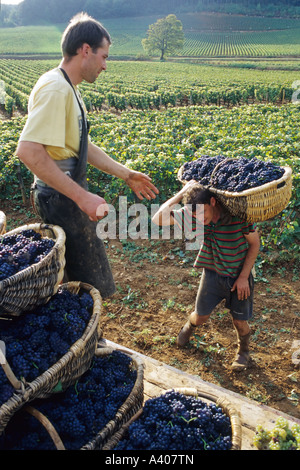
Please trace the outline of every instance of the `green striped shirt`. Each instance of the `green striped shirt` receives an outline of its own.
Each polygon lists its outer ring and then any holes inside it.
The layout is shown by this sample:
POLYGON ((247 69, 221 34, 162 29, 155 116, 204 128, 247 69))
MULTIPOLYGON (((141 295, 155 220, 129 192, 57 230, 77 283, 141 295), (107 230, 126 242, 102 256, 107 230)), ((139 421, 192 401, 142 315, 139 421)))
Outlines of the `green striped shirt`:
MULTIPOLYGON (((223 276, 228 276, 236 278, 241 270, 248 250, 248 244, 244 236, 256 230, 255 225, 239 219, 240 218, 232 216, 230 221, 220 218, 217 223, 211 223, 204 226, 204 240, 197 255, 194 265, 197 268, 206 268, 214 271, 223 276)), ((194 230, 195 222, 191 218, 185 207, 177 211, 173 211, 173 216, 176 222, 180 225, 192 223, 192 227, 188 230, 194 230)))

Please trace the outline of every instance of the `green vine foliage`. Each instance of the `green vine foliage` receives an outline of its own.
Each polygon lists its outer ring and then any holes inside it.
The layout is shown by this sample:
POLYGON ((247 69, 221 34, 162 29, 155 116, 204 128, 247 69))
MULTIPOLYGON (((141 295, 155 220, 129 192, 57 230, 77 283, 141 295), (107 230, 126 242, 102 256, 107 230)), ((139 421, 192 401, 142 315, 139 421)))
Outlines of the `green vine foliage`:
MULTIPOLYGON (((299 261, 299 218, 300 184, 299 131, 295 123, 299 122, 300 107, 291 103, 280 107, 272 103, 230 108, 213 106, 170 107, 159 110, 128 110, 121 113, 103 112, 89 114, 91 140, 104 149, 110 156, 128 167, 148 174, 160 192, 154 204, 160 204, 177 192, 182 185, 177 178, 178 170, 184 162, 194 159, 201 155, 216 155, 221 154, 234 158, 239 156, 254 157, 270 160, 282 166, 287 165, 293 169, 293 191, 291 200, 287 208, 274 219, 258 224, 262 235, 262 254, 276 251, 294 261, 299 261)), ((28 197, 32 174, 18 159, 15 154, 18 139, 26 118, 14 118, 0 123, 0 199, 22 198, 17 169, 21 168, 21 175, 28 197)), ((127 196, 129 204, 136 201, 133 194, 123 181, 89 166, 88 177, 90 190, 103 196, 109 203, 117 205, 119 196, 127 196)), ((149 207, 150 202, 142 202, 149 207)))

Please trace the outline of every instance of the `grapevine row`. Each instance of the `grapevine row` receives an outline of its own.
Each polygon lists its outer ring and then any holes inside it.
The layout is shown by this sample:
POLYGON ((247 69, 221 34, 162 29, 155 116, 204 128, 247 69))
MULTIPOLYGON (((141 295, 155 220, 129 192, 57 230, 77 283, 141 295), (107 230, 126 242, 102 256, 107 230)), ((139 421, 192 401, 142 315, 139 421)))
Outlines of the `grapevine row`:
MULTIPOLYGON (((259 80, 251 81, 243 70, 244 77, 238 77, 235 69, 234 76, 223 69, 219 68, 220 73, 218 82, 214 77, 215 70, 209 67, 197 66, 193 64, 182 66, 185 80, 178 78, 174 79, 175 70, 180 64, 159 64, 153 65, 149 69, 149 64, 135 63, 111 63, 110 68, 112 72, 104 74, 92 85, 84 83, 79 86, 88 111, 99 110, 105 106, 121 111, 128 109, 159 109, 163 107, 202 104, 209 105, 213 104, 230 106, 244 104, 266 102, 290 102, 293 93, 292 80, 288 83, 286 75, 283 83, 280 75, 272 83, 263 77, 259 80), (124 72, 122 77, 120 67, 124 68, 124 72)), ((15 107, 25 113, 27 112, 29 94, 40 74, 58 65, 53 61, 23 61, 1 59, 0 79, 5 89, 5 100, 3 104, 7 112, 12 115, 15 107)))

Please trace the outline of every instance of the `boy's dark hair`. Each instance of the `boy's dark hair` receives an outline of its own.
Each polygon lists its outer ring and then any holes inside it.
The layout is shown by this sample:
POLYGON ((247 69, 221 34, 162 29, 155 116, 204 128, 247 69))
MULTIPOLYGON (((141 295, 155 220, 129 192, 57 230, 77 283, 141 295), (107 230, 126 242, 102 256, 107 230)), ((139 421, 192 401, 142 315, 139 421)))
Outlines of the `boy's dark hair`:
POLYGON ((183 205, 190 205, 193 212, 195 212, 198 204, 210 204, 211 198, 211 197, 215 197, 213 193, 206 188, 205 188, 200 184, 196 184, 192 186, 188 190, 184 195, 182 201, 183 205))
POLYGON ((63 34, 61 42, 62 51, 64 57, 71 57, 76 55, 79 48, 85 43, 89 44, 93 51, 102 46, 104 37, 111 45, 111 39, 109 34, 102 24, 87 14, 82 12, 76 15, 72 18, 63 34))

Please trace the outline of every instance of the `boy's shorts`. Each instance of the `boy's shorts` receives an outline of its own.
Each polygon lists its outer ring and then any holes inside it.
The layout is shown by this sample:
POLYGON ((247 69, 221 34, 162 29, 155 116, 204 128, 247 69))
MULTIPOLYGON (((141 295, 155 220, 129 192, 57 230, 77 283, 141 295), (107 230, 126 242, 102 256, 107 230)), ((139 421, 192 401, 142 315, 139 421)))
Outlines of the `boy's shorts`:
POLYGON ((225 299, 225 307, 229 309, 233 318, 237 320, 248 320, 252 317, 253 309, 253 299, 254 281, 252 272, 249 277, 250 295, 246 300, 239 300, 237 296, 237 292, 236 288, 232 293, 231 289, 236 279, 230 277, 222 276, 211 270, 203 269, 203 271, 196 299, 195 311, 199 316, 210 315, 213 310, 221 301, 225 299))

